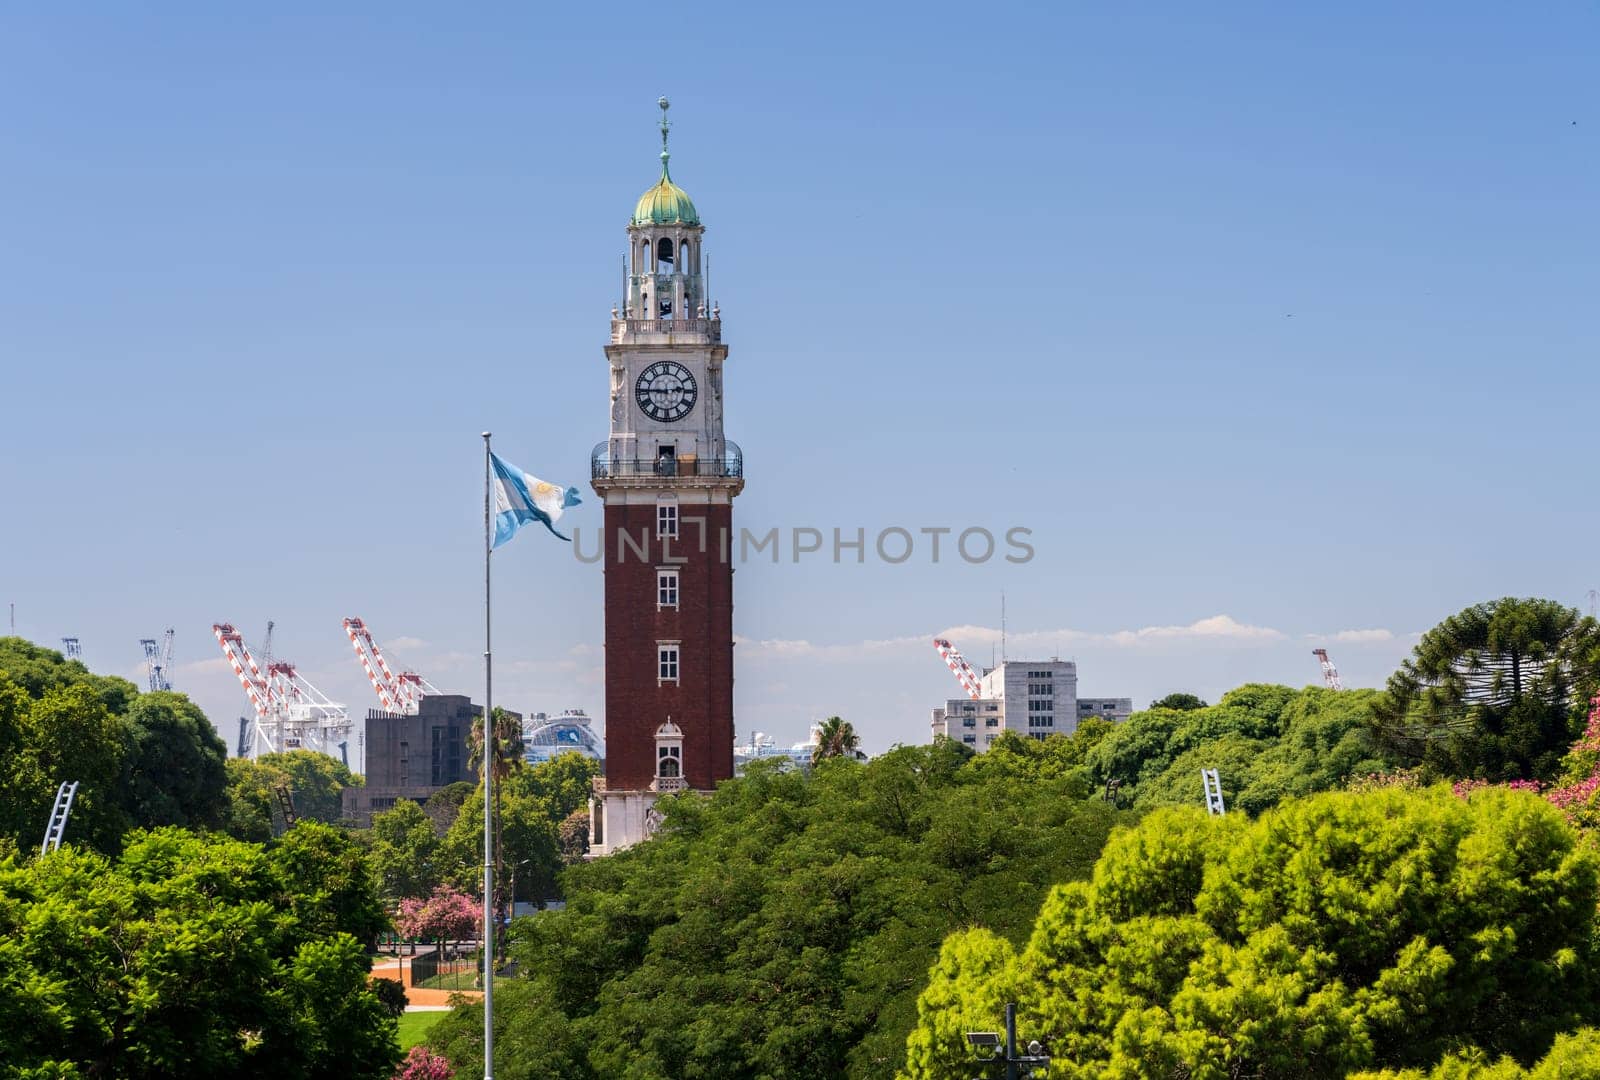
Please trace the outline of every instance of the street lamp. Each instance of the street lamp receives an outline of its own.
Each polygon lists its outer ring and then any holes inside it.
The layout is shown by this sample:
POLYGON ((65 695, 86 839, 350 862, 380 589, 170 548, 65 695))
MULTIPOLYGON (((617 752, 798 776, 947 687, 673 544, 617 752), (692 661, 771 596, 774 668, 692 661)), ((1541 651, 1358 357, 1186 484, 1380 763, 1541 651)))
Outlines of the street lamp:
POLYGON ((499 954, 503 963, 508 945, 507 940, 510 922, 514 918, 515 904, 515 889, 517 869, 528 864, 534 860, 530 857, 512 865, 510 869, 510 887, 508 901, 505 909, 504 928, 498 936, 499 940, 499 954))
POLYGON ((1037 1039, 1026 1044, 1026 1053, 1018 1055, 1014 1003, 1006 1003, 1005 1008, 1005 1033, 1003 1042, 1000 1034, 992 1032, 966 1032, 965 1037, 983 1063, 999 1061, 1005 1062, 1005 1080, 1020 1080, 1024 1077, 1045 1076, 1050 1059, 1037 1039))

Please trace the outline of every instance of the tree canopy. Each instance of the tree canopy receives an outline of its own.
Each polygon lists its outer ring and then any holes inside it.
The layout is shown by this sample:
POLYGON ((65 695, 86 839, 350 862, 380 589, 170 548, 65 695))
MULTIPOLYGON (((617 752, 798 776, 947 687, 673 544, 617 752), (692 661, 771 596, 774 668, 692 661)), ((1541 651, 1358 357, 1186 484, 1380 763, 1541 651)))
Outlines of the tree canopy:
POLYGON ((1255 820, 1186 808, 1161 810, 1111 839, 1089 880, 1052 889, 1024 949, 983 927, 961 931, 947 939, 920 1002, 903 1075, 911 1080, 967 1080, 974 1066, 962 1032, 995 1028, 1001 1002, 1019 1002, 1019 1030, 1047 1045, 1053 1077, 1185 1076, 1200 1080, 1342 1077, 1361 1068, 1431 1068, 1448 1054, 1508 1055, 1526 1065, 1549 1051, 1557 1034, 1595 1021, 1596 904, 1600 899, 1600 859, 1554 809, 1526 792, 1484 788, 1463 799, 1438 789, 1325 794, 1287 803, 1255 820))
POLYGON ((80 663, 18 638, 0 638, 0 833, 24 848, 39 845, 60 783, 80 782, 67 830, 71 841, 114 852, 127 829, 171 824, 205 828, 220 827, 228 818, 224 763, 226 748, 205 716, 185 695, 169 692, 142 694, 127 680, 92 674, 80 663))
POLYGON ((305 822, 271 848, 177 828, 131 833, 115 858, 70 845, 41 858, 0 857, 0 1015, 29 1020, 0 1025, 0 1058, 14 1074, 37 1076, 159 1078, 178 1076, 387 1078, 399 1056, 394 1019, 367 985, 368 962, 361 943, 384 919, 354 843, 333 829, 305 822))
POLYGON ((1587 704, 1600 682, 1600 624, 1575 610, 1550 600, 1506 598, 1464 609, 1424 634, 1413 654, 1389 680, 1386 693, 1374 704, 1374 727, 1379 739, 1409 761, 1422 765, 1433 775, 1501 780, 1549 778, 1558 771, 1561 756, 1581 729, 1587 704))
MULTIPOLYGON (((524 974, 497 996, 497 1076, 526 1077, 880 1078, 896 1068, 915 1017, 915 998, 944 934, 974 924, 1020 941, 1051 883, 1084 876, 1120 814, 1089 794, 1081 778, 1030 758, 1031 775, 1013 773, 947 741, 934 746, 900 748, 870 762, 824 759, 810 775, 760 761, 708 798, 690 793, 661 800, 664 823, 653 839, 614 856, 568 868, 561 877, 567 908, 516 921, 514 953, 524 974)), ((481 1070, 481 1013, 468 1006, 442 1021, 429 1036, 465 1076, 481 1070)))
POLYGON ((1179 709, 1152 707, 1110 727, 1083 730, 1065 740, 1070 744, 1086 738, 1093 743, 1082 755, 1090 784, 1103 789, 1110 780, 1119 786, 1119 797, 1137 808, 1202 804, 1200 769, 1218 769, 1228 806, 1256 815, 1287 798, 1341 787, 1349 778, 1387 770, 1397 760, 1372 740, 1368 721, 1376 692, 1309 687, 1299 690, 1268 684, 1247 684, 1224 694, 1216 705, 1179 709))

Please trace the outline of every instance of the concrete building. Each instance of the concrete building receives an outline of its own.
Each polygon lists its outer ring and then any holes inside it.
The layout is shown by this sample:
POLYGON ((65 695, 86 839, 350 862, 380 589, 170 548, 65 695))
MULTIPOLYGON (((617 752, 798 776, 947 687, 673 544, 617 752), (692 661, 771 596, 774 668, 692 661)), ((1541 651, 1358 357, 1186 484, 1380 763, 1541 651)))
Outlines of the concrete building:
POLYGON ((421 697, 417 714, 394 713, 374 708, 367 713, 362 768, 366 784, 342 792, 342 816, 360 827, 369 827, 372 815, 391 809, 400 798, 422 803, 443 787, 459 781, 477 782, 477 773, 468 767, 470 752, 467 742, 473 723, 483 712, 464 695, 436 694, 421 697))
POLYGON ((672 181, 667 168, 667 101, 662 98, 661 178, 638 199, 627 229, 629 258, 605 353, 609 374, 609 436, 591 454, 591 484, 603 504, 606 742, 605 774, 596 780, 591 805, 590 854, 598 856, 626 848, 653 832, 658 795, 681 790, 709 791, 734 774, 732 502, 745 486, 741 449, 723 431, 723 372, 729 349, 723 342, 720 313, 706 293, 703 226, 689 195, 672 181))
POLYGON ((1034 739, 1075 732, 1080 721, 1092 716, 1115 721, 1126 720, 1133 710, 1131 698, 1078 698, 1076 663, 1053 658, 1049 660, 1008 660, 981 673, 979 698, 951 698, 932 712, 932 736, 946 736, 980 751, 988 749, 1006 729, 1034 739))

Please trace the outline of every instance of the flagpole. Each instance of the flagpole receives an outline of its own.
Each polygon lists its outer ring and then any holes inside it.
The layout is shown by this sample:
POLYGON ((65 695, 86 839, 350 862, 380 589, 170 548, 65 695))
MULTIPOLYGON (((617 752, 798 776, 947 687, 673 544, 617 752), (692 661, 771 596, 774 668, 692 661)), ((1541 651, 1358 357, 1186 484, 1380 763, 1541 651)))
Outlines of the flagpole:
POLYGON ((484 1024, 484 1079, 493 1080, 493 968, 494 946, 493 899, 492 794, 495 736, 492 709, 491 592, 492 516, 492 469, 491 432, 482 432, 485 450, 484 543, 484 599, 485 639, 484 662, 485 696, 483 713, 481 766, 484 795, 484 872, 483 876, 484 964, 483 987, 484 1024))

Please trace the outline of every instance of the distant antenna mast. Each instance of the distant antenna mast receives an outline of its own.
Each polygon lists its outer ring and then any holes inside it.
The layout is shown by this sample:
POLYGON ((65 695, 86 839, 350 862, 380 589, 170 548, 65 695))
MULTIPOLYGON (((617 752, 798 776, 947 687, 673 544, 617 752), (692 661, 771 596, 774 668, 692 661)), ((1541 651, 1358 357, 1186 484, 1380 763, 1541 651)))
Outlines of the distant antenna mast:
POLYGON ((1006 645, 1006 604, 1004 591, 1002 591, 1001 598, 1001 659, 1003 663, 1007 658, 1006 645))
POLYGON ((1319 661, 1325 682, 1328 688, 1334 690, 1342 690, 1342 682, 1338 670, 1330 659, 1326 649, 1319 648, 1312 651, 1319 661))
POLYGON ((1597 602, 1600 602, 1600 590, 1591 588, 1587 593, 1587 597, 1589 601, 1589 614, 1591 618, 1595 617, 1597 612, 1597 602))

